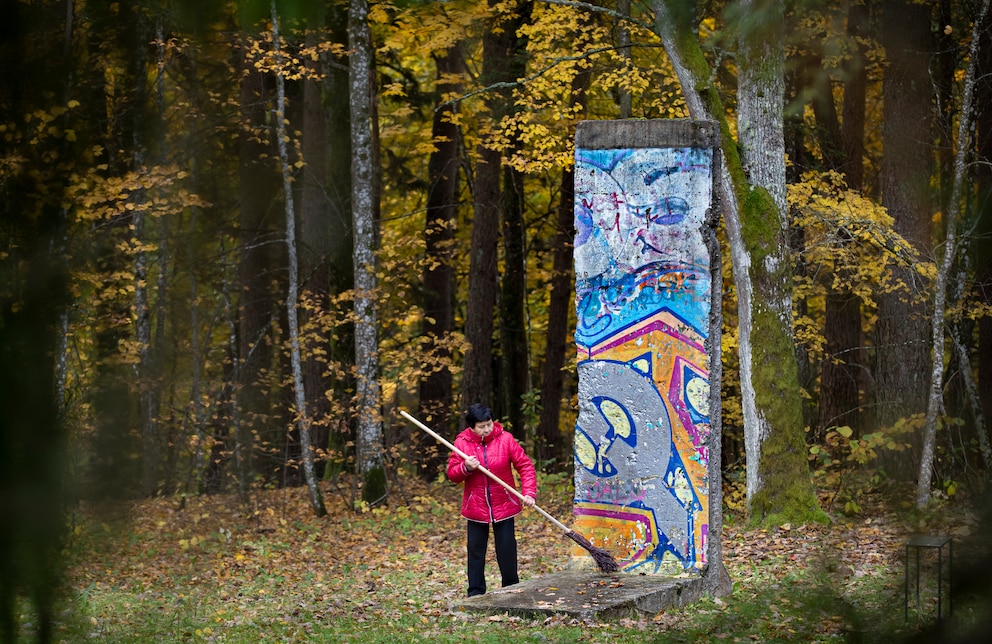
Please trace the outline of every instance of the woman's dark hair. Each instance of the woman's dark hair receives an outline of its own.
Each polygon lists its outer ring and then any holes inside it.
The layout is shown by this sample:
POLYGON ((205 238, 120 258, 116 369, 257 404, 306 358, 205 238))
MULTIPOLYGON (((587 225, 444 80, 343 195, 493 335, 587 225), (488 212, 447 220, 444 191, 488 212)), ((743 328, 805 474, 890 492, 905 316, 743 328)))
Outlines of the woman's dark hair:
POLYGON ((469 427, 474 427, 477 423, 494 419, 493 418, 492 411, 487 406, 480 403, 476 403, 471 406, 466 414, 466 421, 469 427))

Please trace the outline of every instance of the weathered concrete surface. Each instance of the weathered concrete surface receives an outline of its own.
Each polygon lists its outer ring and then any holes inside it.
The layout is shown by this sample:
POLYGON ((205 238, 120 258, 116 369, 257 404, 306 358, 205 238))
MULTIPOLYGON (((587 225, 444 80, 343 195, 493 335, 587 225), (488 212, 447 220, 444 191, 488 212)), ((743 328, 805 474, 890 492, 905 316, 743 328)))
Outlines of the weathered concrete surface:
POLYGON ((516 585, 491 591, 484 595, 463 599, 455 603, 455 607, 465 611, 494 614, 507 613, 524 617, 539 617, 555 615, 565 615, 582 619, 609 619, 635 616, 640 613, 653 615, 667 608, 683 606, 697 601, 704 592, 703 579, 698 576, 676 578, 663 576, 621 573, 609 574, 586 570, 566 570, 560 572, 524 581, 516 585))
POLYGON ((604 544, 625 571, 668 576, 686 573, 707 574, 721 570, 718 539, 721 523, 720 451, 721 385, 720 255, 717 237, 718 215, 714 186, 720 171, 719 130, 714 123, 679 120, 581 121, 575 134, 574 251, 578 415, 574 432, 574 529, 595 544, 604 544))

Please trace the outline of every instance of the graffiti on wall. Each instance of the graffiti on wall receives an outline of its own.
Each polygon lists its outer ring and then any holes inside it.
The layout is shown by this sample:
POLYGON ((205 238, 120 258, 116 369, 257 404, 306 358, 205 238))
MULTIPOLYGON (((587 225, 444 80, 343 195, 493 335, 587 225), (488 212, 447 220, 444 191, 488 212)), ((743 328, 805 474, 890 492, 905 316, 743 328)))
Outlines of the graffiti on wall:
POLYGON ((575 430, 575 526, 614 553, 625 572, 674 573, 705 564, 708 523, 709 364, 706 345, 710 310, 710 255, 700 230, 708 216, 712 194, 712 151, 708 148, 580 149, 576 150, 575 187, 575 250, 579 413, 575 430))

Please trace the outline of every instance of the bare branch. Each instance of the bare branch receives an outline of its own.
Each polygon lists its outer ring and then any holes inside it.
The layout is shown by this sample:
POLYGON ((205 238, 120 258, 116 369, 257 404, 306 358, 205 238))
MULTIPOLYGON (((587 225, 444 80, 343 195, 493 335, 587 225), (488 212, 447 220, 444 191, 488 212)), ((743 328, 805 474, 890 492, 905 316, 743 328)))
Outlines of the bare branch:
POLYGON ((545 3, 571 7, 586 10, 592 13, 601 13, 613 17, 619 21, 631 23, 652 31, 654 30, 654 24, 646 23, 608 8, 595 5, 590 3, 571 0, 539 0, 545 3))

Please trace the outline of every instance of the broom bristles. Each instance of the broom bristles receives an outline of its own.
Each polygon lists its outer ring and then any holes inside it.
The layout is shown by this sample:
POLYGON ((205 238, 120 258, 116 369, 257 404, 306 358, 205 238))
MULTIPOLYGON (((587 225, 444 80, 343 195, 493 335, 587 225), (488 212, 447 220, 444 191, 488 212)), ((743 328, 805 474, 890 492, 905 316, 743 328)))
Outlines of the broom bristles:
POLYGON ((593 545, 583 536, 573 531, 568 531, 566 534, 574 541, 589 552, 597 565, 602 572, 609 573, 620 571, 619 565, 612 555, 606 551, 593 545))

